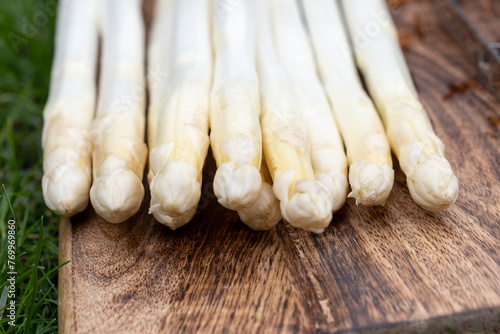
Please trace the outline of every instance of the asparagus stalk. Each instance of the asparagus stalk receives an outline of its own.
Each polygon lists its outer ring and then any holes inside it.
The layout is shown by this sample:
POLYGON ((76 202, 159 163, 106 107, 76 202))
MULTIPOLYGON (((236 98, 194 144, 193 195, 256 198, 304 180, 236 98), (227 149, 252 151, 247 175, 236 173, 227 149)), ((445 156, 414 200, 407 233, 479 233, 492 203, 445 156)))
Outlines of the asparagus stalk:
POLYGON ((311 163, 309 141, 303 124, 304 120, 297 106, 295 97, 289 83, 287 74, 278 57, 275 45, 278 36, 274 36, 271 27, 270 7, 272 3, 263 0, 259 2, 258 59, 259 76, 261 80, 262 114, 261 120, 264 145, 264 151, 274 183, 273 189, 276 196, 280 200, 281 212, 284 219, 293 226, 299 227, 309 231, 320 233, 331 221, 333 206, 332 193, 320 182, 316 181, 312 161, 311 163))
MULTIPOLYGON (((158 116, 163 99, 167 91, 171 75, 171 53, 173 38, 174 17, 176 9, 176 0, 158 0, 155 5, 155 13, 152 28, 148 54, 148 84, 150 95, 150 100, 148 112, 148 143, 150 147, 154 147, 158 122, 158 116)), ((157 206, 150 206, 149 213, 153 215, 158 222, 169 227, 169 228, 174 229, 184 225, 191 220, 195 213, 196 209, 183 215, 175 217, 171 217, 158 210, 161 207, 157 206)), ((151 156, 149 163, 148 181, 150 186, 154 175, 152 169, 151 156)))
MULTIPOLYGON (((195 211, 201 195, 201 187, 202 171, 209 144, 208 130, 209 126, 209 97, 212 75, 212 60, 210 39, 209 2, 205 0, 184 0, 174 2, 173 33, 172 44, 163 46, 172 53, 168 56, 170 76, 166 90, 159 93, 163 96, 157 116, 156 133, 150 154, 150 163, 152 175, 151 184, 151 211, 157 220, 168 225, 168 221, 163 221, 162 217, 176 218, 195 211)), ((157 37, 166 40, 164 33, 157 37)), ((167 19, 159 15, 158 20, 167 19)), ((180 226, 169 226, 174 229, 180 226)))
POLYGON ((90 190, 90 198, 93 206, 97 213, 109 222, 119 223, 129 218, 139 210, 144 194, 142 179, 147 153, 147 149, 144 142, 145 114, 144 48, 144 30, 142 20, 140 0, 109 0, 102 3, 103 51, 101 63, 100 89, 97 116, 92 125, 92 136, 94 145, 93 158, 93 184, 90 190))
POLYGON ((416 203, 428 210, 435 211, 446 209, 454 203, 458 195, 458 181, 449 163, 444 156, 444 145, 434 132, 431 123, 423 106, 418 100, 418 96, 399 44, 397 32, 387 7, 383 0, 343 0, 342 4, 351 36, 373 22, 377 17, 380 28, 379 33, 373 35, 366 45, 360 46, 354 45, 357 63, 366 80, 368 88, 383 119, 390 144, 400 163, 401 168, 407 177, 407 183, 411 194, 416 203))
POLYGON ((332 194, 333 204, 333 211, 337 211, 345 202, 347 195, 347 162, 342 141, 330 106, 316 72, 315 62, 304 27, 301 22, 298 8, 296 2, 292 0, 275 0, 275 15, 274 27, 278 53, 287 73, 306 128, 311 148, 311 160, 316 179, 325 185, 332 194))
POLYGON ((42 186, 43 194, 47 206, 56 213, 63 216, 71 216, 84 210, 88 204, 91 179, 91 158, 92 146, 90 138, 90 127, 94 114, 94 108, 96 96, 95 83, 98 40, 97 0, 88 1, 78 1, 60 2, 56 27, 55 50, 50 83, 50 94, 43 113, 44 121, 42 144, 44 155, 42 186))
POLYGON ((262 141, 259 120, 259 98, 258 81, 255 66, 255 35, 254 16, 250 0, 240 1, 234 5, 229 13, 219 11, 214 3, 214 14, 213 34, 215 54, 215 61, 214 80, 211 95, 210 124, 211 130, 211 147, 218 168, 214 180, 214 192, 222 205, 229 209, 238 210, 251 206, 257 198, 261 190, 262 183, 260 174, 262 141))
POLYGON ((349 179, 352 190, 348 197, 356 198, 356 204, 360 203, 367 206, 376 205, 384 205, 393 186, 394 174, 389 146, 382 123, 372 102, 362 87, 350 49, 348 37, 343 25, 341 15, 336 1, 326 0, 308 1, 302 0, 306 15, 307 21, 324 85, 333 107, 335 117, 339 125, 345 143, 350 166, 349 173, 349 179))

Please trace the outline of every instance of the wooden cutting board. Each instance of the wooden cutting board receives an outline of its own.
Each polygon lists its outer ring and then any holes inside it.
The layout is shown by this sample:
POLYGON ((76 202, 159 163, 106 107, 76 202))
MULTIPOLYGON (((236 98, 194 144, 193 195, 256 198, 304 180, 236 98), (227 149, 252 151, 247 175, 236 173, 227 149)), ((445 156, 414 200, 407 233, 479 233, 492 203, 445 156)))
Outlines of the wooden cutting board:
MULTIPOLYGON (((215 167, 212 159, 208 159, 204 174, 203 196, 196 217, 185 227, 173 232, 159 224, 147 213, 149 200, 148 194, 139 213, 123 224, 112 225, 99 218, 91 208, 70 220, 62 220, 60 228, 60 262, 72 260, 59 271, 59 320, 62 333, 127 333, 188 332, 257 333, 273 332, 314 333, 332 332, 407 333, 449 333, 448 326, 456 333, 473 332, 500 333, 500 106, 498 101, 476 82, 473 70, 458 48, 442 30, 429 3, 421 1, 393 1, 392 9, 414 80, 437 133, 446 145, 446 154, 460 181, 460 194, 455 207, 440 213, 426 212, 413 203, 406 186, 404 176, 396 163, 395 185, 386 207, 357 207, 352 199, 334 217, 330 227, 321 235, 306 233, 281 222, 275 229, 265 232, 254 232, 241 223, 236 215, 217 204, 211 186, 215 167)), ((471 11, 487 8, 478 3, 471 11)))

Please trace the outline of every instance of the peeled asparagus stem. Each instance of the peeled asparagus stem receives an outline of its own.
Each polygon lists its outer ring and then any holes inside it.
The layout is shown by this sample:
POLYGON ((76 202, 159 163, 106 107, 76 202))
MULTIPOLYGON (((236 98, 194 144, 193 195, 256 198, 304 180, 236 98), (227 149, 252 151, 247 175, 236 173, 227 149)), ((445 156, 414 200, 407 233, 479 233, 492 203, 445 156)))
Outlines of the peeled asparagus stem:
POLYGON ((59 215, 66 216, 71 216, 84 210, 88 204, 91 179, 91 158, 92 146, 90 138, 90 127, 94 114, 94 108, 96 95, 95 82, 98 40, 97 0, 63 2, 59 3, 56 34, 56 47, 51 76, 49 98, 44 110, 44 123, 42 145, 44 152, 44 158, 42 186, 44 199, 48 207, 59 215))
POLYGON ((332 215, 332 195, 324 185, 315 180, 314 172, 310 157, 310 150, 309 143, 300 113, 295 101, 285 70, 279 60, 274 46, 273 33, 271 29, 270 2, 263 0, 259 2, 258 57, 258 64, 262 102, 262 115, 261 122, 266 160, 274 183, 273 188, 275 194, 280 201, 281 213, 284 219, 293 226, 299 227, 309 231, 320 232, 330 223, 332 215))
MULTIPOLYGON (((166 87, 157 117, 156 133, 150 154, 150 163, 152 175, 151 184, 151 204, 150 211, 158 221, 174 229, 180 225, 170 225, 171 219, 164 220, 165 215, 171 218, 180 217, 195 211, 201 195, 202 170, 209 146, 208 130, 209 124, 209 99, 212 71, 209 17, 209 0, 182 0, 175 3, 173 7, 175 11, 172 44, 163 46, 170 51, 169 83, 166 87)), ((158 20, 165 19, 159 15, 158 20)), ((159 38, 165 38, 163 33, 159 38)))
POLYGON ((147 149, 144 140, 145 116, 144 47, 144 33, 140 0, 109 0, 102 3, 103 51, 101 62, 100 90, 97 116, 92 125, 92 138, 94 143, 93 160, 93 184, 90 190, 90 197, 93 207, 100 216, 112 223, 120 223, 132 216, 139 210, 144 194, 142 179, 147 153, 147 149))
POLYGON ((265 159, 262 159, 261 173, 262 183, 261 191, 257 199, 250 207, 243 209, 237 211, 240 218, 246 225, 255 230, 268 230, 272 228, 281 220, 280 205, 279 201, 273 193, 272 181, 265 159))
POLYGON ((255 65, 255 38, 254 13, 250 1, 239 1, 232 6, 230 11, 223 11, 214 3, 214 19, 213 32, 215 55, 214 81, 211 94, 210 124, 211 130, 211 147, 218 168, 214 180, 214 192, 221 204, 228 209, 239 210, 249 207, 254 203, 260 193, 262 183, 259 171, 261 165, 262 149, 262 141, 259 120, 260 113, 258 80, 255 65))
POLYGON ((347 162, 342 141, 330 106, 325 94, 321 83, 317 75, 315 61, 301 20, 297 3, 293 0, 275 0, 274 17, 275 38, 279 56, 285 68, 306 128, 311 148, 311 160, 316 180, 325 185, 332 195, 332 208, 334 212, 338 211, 345 202, 348 188, 347 177, 347 162))
POLYGON ((428 210, 435 211, 446 209, 454 203, 458 194, 458 181, 449 163, 444 156, 444 145, 434 132, 430 121, 423 107, 420 102, 399 44, 397 32, 384 0, 343 0, 342 4, 351 36, 364 30, 369 24, 378 23, 380 29, 378 34, 372 35, 365 45, 354 45, 357 63, 365 78, 369 89, 385 124, 387 135, 392 148, 399 160, 401 168, 407 177, 407 183, 411 194, 416 203, 428 210))
POLYGON ((310 1, 302 0, 306 15, 307 21, 325 88, 332 103, 335 116, 340 128, 346 147, 350 165, 349 178, 352 191, 348 196, 356 198, 356 204, 360 203, 367 206, 376 205, 384 205, 392 189, 394 178, 390 149, 382 123, 372 102, 362 87, 350 49, 348 36, 342 23, 342 18, 336 1, 328 0, 322 0, 310 1))

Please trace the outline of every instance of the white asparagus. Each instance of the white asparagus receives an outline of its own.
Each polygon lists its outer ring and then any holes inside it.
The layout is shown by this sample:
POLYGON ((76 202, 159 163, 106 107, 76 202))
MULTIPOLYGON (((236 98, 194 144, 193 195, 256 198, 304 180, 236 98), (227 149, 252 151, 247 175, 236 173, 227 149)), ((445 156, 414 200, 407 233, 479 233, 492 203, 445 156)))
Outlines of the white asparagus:
MULTIPOLYGON (((209 0, 184 0, 175 2, 172 7, 174 11, 172 45, 162 45, 172 53, 168 56, 170 76, 163 95, 156 121, 156 134, 150 152, 150 164, 152 175, 150 186, 151 190, 151 202, 150 211, 158 221, 174 229, 178 227, 169 225, 170 218, 163 221, 163 217, 177 218, 195 211, 201 195, 202 170, 209 146, 208 130, 209 126, 209 98, 212 75, 212 60, 210 38, 210 15, 209 0)), ((166 40, 163 33, 159 38, 166 40)), ((158 20, 166 19, 159 15, 158 20)))
POLYGON ((98 26, 97 9, 98 1, 94 0, 80 1, 59 2, 56 30, 55 51, 51 75, 49 97, 43 113, 44 121, 42 144, 44 155, 42 187, 45 201, 48 207, 59 215, 66 216, 71 216, 84 210, 88 204, 91 179, 91 158, 92 146, 90 138, 90 128, 93 117, 96 94, 95 82, 98 40, 98 26))
POLYGON ((265 159, 263 158, 260 172, 262 179, 262 185, 260 193, 257 199, 250 207, 239 210, 237 212, 240 218, 246 225, 255 230, 261 231, 262 230, 268 230, 272 228, 281 220, 280 203, 274 194, 272 185, 272 181, 265 159))
POLYGON ((357 45, 353 39, 357 63, 366 80, 368 88, 383 119, 390 144, 400 163, 401 168, 407 177, 407 183, 411 194, 416 203, 428 210, 435 211, 446 209, 454 203, 458 195, 459 186, 458 180, 444 154, 444 145, 434 132, 431 123, 425 110, 419 100, 401 49, 398 42, 398 35, 386 4, 383 0, 342 0, 343 7, 351 37, 373 26, 379 27, 371 32, 369 38, 363 45, 357 45))
POLYGON ((210 136, 212 151, 218 168, 214 180, 214 192, 220 204, 229 209, 238 210, 251 206, 260 194, 262 183, 259 171, 261 165, 262 151, 262 141, 259 120, 260 110, 258 80, 255 65, 255 15, 250 0, 237 1, 229 10, 221 10, 214 1, 214 11, 213 38, 215 53, 215 59, 214 80, 211 95, 210 124, 211 130, 210 136))
MULTIPOLYGON (((171 51, 172 45, 175 8, 177 0, 158 0, 155 5, 155 12, 151 32, 148 55, 148 84, 150 95, 150 101, 148 111, 148 143, 150 147, 154 147, 158 121, 158 115, 164 96, 167 91, 170 78, 171 51)), ((175 217, 171 217, 158 210, 154 212, 149 211, 155 218, 160 223, 174 229, 184 225, 191 220, 196 212, 196 207, 195 209, 183 215, 175 217)), ((148 181, 150 185, 153 178, 153 174, 150 161, 149 166, 148 181)))
POLYGON ((386 138, 384 127, 371 100, 364 90, 360 81, 349 44, 349 38, 342 22, 342 17, 336 1, 328 0, 322 0, 310 1, 302 0, 310 33, 324 85, 333 107, 334 113, 345 143, 350 166, 349 173, 349 179, 352 190, 348 197, 356 198, 356 204, 360 203, 367 206, 376 205, 384 205, 393 186, 394 174, 389 143, 386 138))
POLYGON ((275 20, 274 24, 276 43, 279 56, 284 66, 304 122, 311 147, 311 160, 316 180, 324 184, 331 193, 333 202, 333 212, 338 211, 345 202, 348 188, 347 177, 347 162, 342 141, 330 106, 321 83, 317 75, 315 62, 304 27, 301 21, 298 6, 294 0, 275 0, 275 20))
MULTIPOLYGON (((174 22, 180 20, 180 16, 176 14, 181 9, 176 4, 176 0, 161 0, 156 4, 149 51, 149 72, 150 102, 148 118, 148 140, 150 147, 155 147, 159 111, 165 99, 166 93, 174 83, 181 80, 184 73, 177 71, 178 78, 171 78, 176 74, 170 63, 176 48, 172 45, 174 22), (178 17, 174 21, 174 16, 178 17)), ((263 185, 257 200, 249 207, 238 211, 242 221, 253 229, 262 230, 272 228, 281 218, 278 201, 272 192, 272 186, 263 182, 270 183, 269 179, 262 175, 263 185)), ((153 203, 150 209, 157 221, 173 229, 180 227, 188 222, 196 212, 195 207, 185 214, 173 217, 158 209, 153 203)), ((150 171, 148 177, 150 183, 154 175, 151 167, 153 161, 151 151, 150 160, 150 171)), ((182 37, 186 34, 182 31, 177 30, 176 35, 182 37)), ((184 9, 190 8, 189 4, 183 6, 185 14, 189 13, 184 9)), ((265 163, 263 159, 261 173, 265 171, 265 163)), ((199 159, 204 160, 206 153, 199 159)), ((190 47, 199 47, 199 43, 190 47)), ((205 32, 198 30, 202 36, 205 32)), ((199 181, 201 183, 201 174, 199 181)))
POLYGON ((293 226, 319 233, 331 222, 333 205, 332 195, 324 185, 315 180, 314 170, 310 157, 310 148, 300 111, 297 106, 286 72, 279 60, 275 47, 276 42, 271 26, 273 19, 270 15, 272 5, 269 1, 263 0, 259 2, 258 57, 258 66, 260 81, 260 91, 262 99, 262 112, 261 123, 263 136, 265 157, 274 183, 273 188, 275 195, 280 201, 281 213, 284 219, 293 226))
POLYGON ((145 120, 144 42, 144 32, 140 0, 106 0, 102 5, 103 50, 101 61, 100 89, 97 116, 92 125, 92 137, 94 145, 93 158, 93 184, 90 190, 90 198, 93 206, 97 213, 109 222, 120 223, 138 212, 144 196, 142 180, 147 153, 147 148, 144 142, 145 120))

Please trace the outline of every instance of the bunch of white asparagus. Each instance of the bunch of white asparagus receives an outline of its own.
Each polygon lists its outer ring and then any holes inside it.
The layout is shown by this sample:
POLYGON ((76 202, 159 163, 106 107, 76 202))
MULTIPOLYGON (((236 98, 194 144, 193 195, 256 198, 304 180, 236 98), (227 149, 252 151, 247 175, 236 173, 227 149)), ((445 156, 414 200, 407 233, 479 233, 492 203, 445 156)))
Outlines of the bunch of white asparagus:
MULTIPOLYGON (((202 170, 210 145, 217 165, 213 192, 224 207, 237 211, 242 221, 255 230, 271 229, 280 219, 305 230, 320 233, 331 223, 332 214, 341 208, 348 196, 367 206, 385 204, 394 182, 390 147, 395 153, 406 176, 411 195, 420 206, 431 211, 443 210, 453 204, 458 194, 458 181, 444 155, 444 145, 435 134, 425 111, 420 103, 399 45, 396 31, 384 0, 301 0, 301 6, 308 24, 303 24, 296 0, 245 0, 222 4, 208 0, 157 0, 148 50, 147 80, 150 94, 148 113, 150 212, 157 221, 175 230, 193 219, 201 194, 202 170), (350 47, 350 36, 373 22, 378 17, 379 31, 367 43, 350 47), (357 69, 363 74, 374 104, 363 88, 357 69)), ((145 42, 140 0, 61 1, 57 21, 56 44, 49 99, 44 112, 43 148, 44 152, 43 194, 48 207, 61 215, 71 216, 85 209, 89 199, 97 213, 109 222, 122 223, 138 211, 144 196, 142 180, 147 154, 145 142, 145 42), (98 63, 100 67, 98 96, 95 81, 98 63), (99 35, 102 39, 102 56, 98 62, 99 35)))

